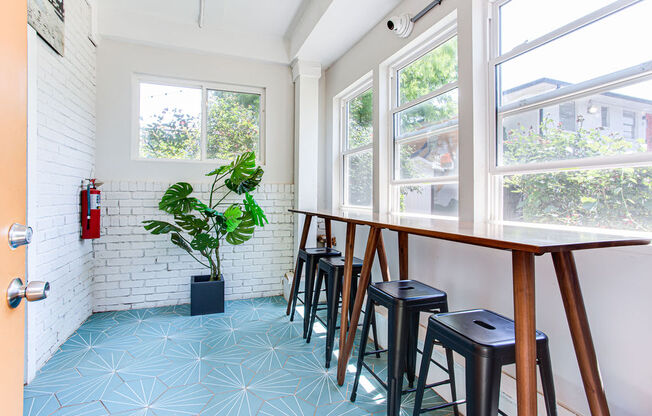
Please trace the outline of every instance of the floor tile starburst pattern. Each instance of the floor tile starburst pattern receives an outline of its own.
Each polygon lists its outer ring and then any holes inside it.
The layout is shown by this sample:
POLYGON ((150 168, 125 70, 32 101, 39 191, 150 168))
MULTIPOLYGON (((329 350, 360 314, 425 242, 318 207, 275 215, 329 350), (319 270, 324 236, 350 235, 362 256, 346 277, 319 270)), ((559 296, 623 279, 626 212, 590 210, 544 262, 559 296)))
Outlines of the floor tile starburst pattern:
MULTIPOLYGON (((307 344, 301 334, 301 314, 291 324, 285 314, 286 301, 281 296, 228 302, 224 314, 190 317, 188 305, 94 314, 65 342, 24 391, 24 415, 36 416, 55 415, 92 416, 96 415, 157 416, 197 415, 224 416, 271 415, 277 416, 370 415, 385 415, 385 392, 372 377, 363 375, 356 404, 348 400, 353 379, 352 364, 343 387, 337 384, 335 364, 329 369, 324 368, 324 331, 315 330, 311 343, 307 344)), ((404 397, 402 416, 412 415, 413 396, 404 397)), ((426 394, 424 406, 432 406, 442 401, 435 393, 426 394)), ((449 410, 436 415, 450 415, 449 410)))

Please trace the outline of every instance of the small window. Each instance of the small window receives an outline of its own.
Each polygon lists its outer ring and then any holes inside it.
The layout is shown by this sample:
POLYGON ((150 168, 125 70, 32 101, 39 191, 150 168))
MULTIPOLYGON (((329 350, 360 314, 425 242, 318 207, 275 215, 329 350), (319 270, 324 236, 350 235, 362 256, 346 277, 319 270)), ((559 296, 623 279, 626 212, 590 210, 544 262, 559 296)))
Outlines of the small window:
POLYGON ((602 105, 601 110, 601 125, 604 129, 609 127, 609 108, 602 105))
POLYGON ((636 115, 634 112, 625 110, 623 113, 623 128, 622 130, 623 138, 630 141, 634 140, 636 137, 636 115))
POLYGON ((138 80, 138 136, 136 153, 138 159, 201 161, 229 161, 239 154, 248 151, 255 151, 259 163, 263 163, 261 149, 264 138, 264 89, 248 87, 221 86, 199 83, 195 85, 157 79, 151 80, 138 80))
POLYGON ((570 102, 568 103, 564 103, 559 106, 559 110, 560 124, 561 128, 566 131, 576 131, 576 111, 574 102, 570 102))

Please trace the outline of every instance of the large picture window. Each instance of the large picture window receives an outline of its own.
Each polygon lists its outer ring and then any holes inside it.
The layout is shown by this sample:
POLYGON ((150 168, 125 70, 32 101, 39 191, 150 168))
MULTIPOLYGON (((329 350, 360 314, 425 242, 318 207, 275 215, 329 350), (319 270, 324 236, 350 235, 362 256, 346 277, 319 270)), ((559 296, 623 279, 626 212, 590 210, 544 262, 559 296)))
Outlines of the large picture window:
POLYGON ((343 168, 343 190, 342 201, 344 206, 371 208, 373 200, 373 92, 370 82, 364 82, 341 100, 341 117, 342 141, 341 164, 343 168))
POLYGON ((393 161, 393 172, 391 176, 392 212, 453 217, 458 216, 458 75, 457 38, 453 30, 448 32, 404 59, 392 68, 393 96, 391 106, 393 161))
POLYGON ((652 26, 648 23, 652 12, 652 1, 604 1, 588 0, 539 2, 513 0, 496 2, 492 20, 492 70, 495 81, 493 100, 495 104, 495 141, 492 146, 493 218, 498 220, 647 231, 652 231, 652 53, 643 40, 652 38, 652 26))
POLYGON ((138 112, 134 145, 134 153, 138 159, 199 161, 208 160, 228 161, 244 151, 255 151, 259 163, 263 163, 264 123, 264 113, 265 91, 259 88, 198 83, 194 84, 169 80, 142 78, 137 81, 138 100, 136 108, 138 112))

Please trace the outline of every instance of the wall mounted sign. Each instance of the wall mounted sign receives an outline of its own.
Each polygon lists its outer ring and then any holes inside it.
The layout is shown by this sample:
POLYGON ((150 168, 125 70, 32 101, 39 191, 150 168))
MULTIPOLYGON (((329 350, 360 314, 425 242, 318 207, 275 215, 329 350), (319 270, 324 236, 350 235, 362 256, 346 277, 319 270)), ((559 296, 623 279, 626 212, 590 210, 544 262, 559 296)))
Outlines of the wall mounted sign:
POLYGON ((64 0, 28 0, 28 22, 47 43, 57 52, 63 56, 64 52, 64 41, 65 37, 64 22, 64 0))

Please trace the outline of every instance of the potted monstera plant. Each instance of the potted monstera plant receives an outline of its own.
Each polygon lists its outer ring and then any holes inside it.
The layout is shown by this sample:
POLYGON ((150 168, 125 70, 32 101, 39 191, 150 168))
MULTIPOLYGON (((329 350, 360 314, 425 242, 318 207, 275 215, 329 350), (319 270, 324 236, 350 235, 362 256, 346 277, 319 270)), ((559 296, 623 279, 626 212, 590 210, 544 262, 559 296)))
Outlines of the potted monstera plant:
POLYGON ((198 262, 210 270, 210 274, 191 276, 191 315, 207 314, 224 312, 224 282, 222 272, 220 250, 224 244, 239 245, 251 239, 257 226, 261 227, 268 222, 263 210, 257 203, 251 193, 259 184, 265 171, 256 164, 254 152, 246 152, 237 157, 229 164, 221 166, 206 175, 213 178, 207 204, 193 195, 193 187, 187 182, 178 182, 169 187, 159 203, 159 209, 173 216, 173 222, 154 220, 144 221, 144 228, 155 235, 169 234, 171 242, 188 253, 198 262))

